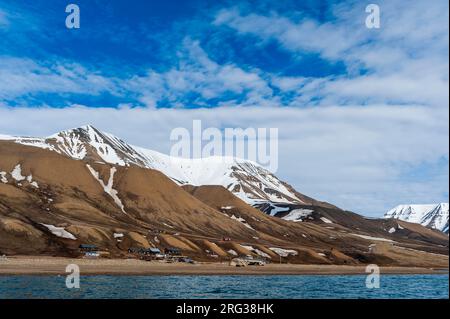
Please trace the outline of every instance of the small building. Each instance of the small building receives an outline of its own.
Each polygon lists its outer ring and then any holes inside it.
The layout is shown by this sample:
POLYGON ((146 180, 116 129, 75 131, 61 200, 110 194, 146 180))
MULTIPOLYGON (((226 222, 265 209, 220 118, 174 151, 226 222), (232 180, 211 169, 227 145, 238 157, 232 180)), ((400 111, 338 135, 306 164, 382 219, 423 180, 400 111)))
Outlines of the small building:
POLYGON ((141 255, 140 259, 149 261, 156 260, 164 260, 166 257, 166 255, 162 253, 161 252, 158 248, 147 248, 149 249, 144 249, 141 254, 141 255))
POLYGON ((162 253, 160 249, 156 248, 148 248, 132 247, 128 249, 128 253, 134 254, 140 256, 140 259, 147 260, 161 260, 165 258, 165 254, 162 253))
POLYGON ((230 266, 240 267, 253 266, 263 266, 267 264, 267 260, 266 262, 265 260, 260 258, 246 257, 239 257, 237 258, 233 258, 230 263, 230 266))
POLYGON ((252 257, 248 257, 244 258, 244 259, 248 266, 263 266, 267 264, 267 261, 265 259, 259 258, 255 258, 251 256, 252 257))
POLYGON ((189 263, 194 263, 194 261, 190 258, 188 256, 174 255, 165 255, 165 256, 164 260, 168 263, 174 263, 178 262, 189 263))
POLYGON ((86 258, 95 259, 99 257, 100 257, 100 253, 99 253, 96 251, 87 251, 86 253, 85 251, 85 256, 86 258))
POLYGON ((186 257, 181 257, 180 259, 179 257, 179 262, 194 264, 195 262, 192 258, 186 257))
POLYGON ((230 261, 230 266, 239 267, 245 267, 247 266, 247 262, 244 259, 240 258, 235 258, 230 261))
POLYGON ((96 245, 88 244, 80 244, 79 246, 79 250, 83 253, 85 258, 90 258, 94 259, 100 257, 100 253, 98 252, 98 248, 96 245))
POLYGON ((129 254, 130 253, 142 255, 154 255, 161 254, 161 253, 160 249, 156 248, 144 248, 136 247, 132 247, 128 249, 129 254))
POLYGON ((161 253, 160 249, 156 248, 149 248, 145 250, 145 254, 152 255, 156 255, 161 254, 161 253))
POLYGON ((88 244, 80 244, 79 247, 80 251, 84 252, 88 252, 97 251, 98 249, 96 245, 88 244))
POLYGON ((181 254, 181 250, 177 248, 172 247, 170 248, 165 248, 164 253, 165 251, 165 254, 173 256, 180 256, 181 254))

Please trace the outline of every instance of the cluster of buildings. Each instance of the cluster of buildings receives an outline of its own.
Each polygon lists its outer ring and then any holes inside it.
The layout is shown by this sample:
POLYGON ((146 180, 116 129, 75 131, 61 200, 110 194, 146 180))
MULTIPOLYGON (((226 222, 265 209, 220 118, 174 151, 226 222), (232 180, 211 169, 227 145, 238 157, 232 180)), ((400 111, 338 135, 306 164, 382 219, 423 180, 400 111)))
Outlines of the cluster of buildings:
MULTIPOLYGON (((181 249, 172 247, 166 248, 162 251, 158 248, 150 247, 152 248, 130 247, 127 253, 142 260, 151 261, 162 261, 170 263, 175 262, 194 263, 193 259, 187 256, 183 255, 181 249)), ((253 257, 255 256, 242 256, 234 258, 230 261, 230 266, 240 267, 253 266, 263 266, 267 264, 268 260, 261 258, 253 257)), ((96 245, 88 244, 81 244, 78 249, 83 253, 85 258, 97 258, 101 256, 101 253, 96 245)))
MULTIPOLYGON (((139 259, 148 261, 157 260, 169 262, 180 262, 193 263, 193 260, 187 256, 182 255, 181 250, 177 248, 169 247, 171 248, 165 248, 163 252, 158 248, 150 248, 132 247, 128 249, 128 253, 139 258, 139 259)), ((101 253, 96 245, 88 244, 81 244, 79 247, 80 252, 83 253, 85 258, 96 258, 100 257, 101 253)))
POLYGON ((128 249, 128 253, 132 254, 139 257, 140 259, 149 261, 154 260, 160 260, 168 262, 178 262, 193 263, 193 260, 187 256, 182 255, 181 250, 177 248, 165 248, 163 252, 157 248, 137 248, 133 247, 128 249))

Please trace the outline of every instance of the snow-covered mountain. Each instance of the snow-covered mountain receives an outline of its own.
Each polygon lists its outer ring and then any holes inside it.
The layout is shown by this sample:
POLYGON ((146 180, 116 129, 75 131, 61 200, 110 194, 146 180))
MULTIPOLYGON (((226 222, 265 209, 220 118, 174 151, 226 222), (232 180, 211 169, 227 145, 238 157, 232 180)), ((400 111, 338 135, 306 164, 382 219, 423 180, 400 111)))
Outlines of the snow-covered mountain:
POLYGON ((293 187, 279 179, 273 174, 261 166, 251 161, 226 157, 211 157, 199 159, 189 159, 172 157, 155 151, 131 145, 111 134, 102 132, 89 125, 60 132, 46 138, 22 137, 4 136, 0 135, 0 139, 13 141, 20 144, 48 149, 78 160, 88 160, 98 162, 103 162, 123 166, 136 165, 141 167, 159 170, 180 185, 190 184, 195 186, 206 185, 222 185, 247 203, 260 208, 264 206, 264 212, 275 215, 272 210, 276 210, 281 205, 330 205, 319 202, 297 192, 293 187))
POLYGON ((439 204, 417 205, 400 205, 388 211, 384 216, 386 218, 391 218, 398 219, 406 221, 413 223, 417 223, 427 227, 441 231, 448 234, 449 232, 449 203, 441 203, 439 204))

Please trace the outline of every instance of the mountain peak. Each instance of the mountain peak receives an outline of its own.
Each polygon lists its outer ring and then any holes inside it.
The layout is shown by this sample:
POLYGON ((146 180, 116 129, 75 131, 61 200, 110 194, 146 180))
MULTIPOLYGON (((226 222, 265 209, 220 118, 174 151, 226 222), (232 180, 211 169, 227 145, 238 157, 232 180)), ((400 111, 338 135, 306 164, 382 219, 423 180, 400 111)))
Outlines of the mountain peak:
POLYGON ((195 186, 206 185, 222 185, 250 205, 260 205, 266 203, 271 203, 268 207, 275 208, 274 203, 293 204, 311 204, 313 200, 299 193, 293 188, 279 179, 272 173, 258 164, 248 160, 226 157, 214 157, 190 159, 173 157, 151 150, 133 146, 111 134, 100 131, 90 124, 63 131, 46 138, 22 139, 16 139, 17 143, 48 149, 78 160, 91 161, 122 166, 128 166, 133 165, 145 168, 158 170, 180 185, 190 184, 195 186))
POLYGON ((80 127, 62 131, 47 138, 45 142, 52 144, 59 152, 79 160, 91 160, 124 166, 128 166, 131 164, 137 164, 136 152, 133 147, 114 135, 101 131, 92 125, 88 124, 80 127))
POLYGON ((103 132, 97 129, 97 128, 90 124, 85 125, 81 126, 78 128, 72 129, 75 130, 80 130, 89 132, 93 131, 92 132, 102 133, 103 132))
POLYGON ((86 124, 88 125, 84 125, 79 128, 90 130, 91 129, 98 130, 91 124, 86 124))
POLYGON ((449 230, 449 203, 439 203, 437 204, 427 204, 399 205, 390 210, 385 214, 385 218, 392 218, 420 224, 429 228, 436 229, 448 234, 449 230))
POLYGON ((66 135, 71 134, 76 134, 85 133, 94 132, 102 134, 102 131, 98 130, 97 128, 90 124, 86 124, 88 125, 85 125, 61 131, 50 136, 47 138, 54 138, 58 136, 66 135))

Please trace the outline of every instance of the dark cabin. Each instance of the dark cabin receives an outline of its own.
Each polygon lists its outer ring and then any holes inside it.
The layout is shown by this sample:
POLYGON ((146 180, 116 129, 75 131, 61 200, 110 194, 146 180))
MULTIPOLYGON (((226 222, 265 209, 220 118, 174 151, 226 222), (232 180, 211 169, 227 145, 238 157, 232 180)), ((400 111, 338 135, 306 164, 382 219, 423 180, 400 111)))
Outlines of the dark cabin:
POLYGON ((151 255, 156 255, 161 254, 161 253, 160 249, 156 248, 149 248, 148 250, 147 248, 147 253, 151 255))
POLYGON ((145 255, 154 255, 161 254, 161 251, 157 248, 144 248, 140 250, 140 254, 145 255))
POLYGON ((98 250, 97 246, 90 244, 83 244, 79 245, 79 247, 80 251, 87 252, 97 251, 98 250))
POLYGON ((129 254, 130 253, 142 255, 154 255, 161 254, 161 251, 157 248, 144 248, 132 247, 128 249, 129 254))
POLYGON ((181 253, 180 249, 171 247, 172 248, 167 248, 165 249, 165 253, 172 256, 177 256, 181 255, 181 253))

